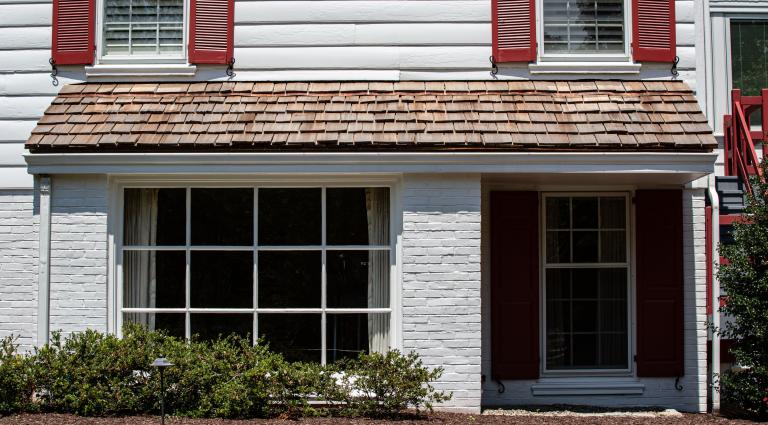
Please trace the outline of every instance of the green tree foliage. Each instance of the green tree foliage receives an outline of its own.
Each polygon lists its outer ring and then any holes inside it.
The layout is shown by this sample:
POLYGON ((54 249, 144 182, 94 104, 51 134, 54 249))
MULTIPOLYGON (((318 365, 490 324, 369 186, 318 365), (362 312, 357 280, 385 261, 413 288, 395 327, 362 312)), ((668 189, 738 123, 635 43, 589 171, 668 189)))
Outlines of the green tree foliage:
MULTIPOLYGON (((743 220, 735 224, 733 233, 734 243, 720 246, 721 255, 728 259, 728 263, 720 267, 718 274, 723 291, 727 296, 727 301, 720 311, 732 317, 733 321, 719 329, 721 337, 736 341, 732 353, 743 370, 726 372, 720 378, 720 388, 724 402, 736 405, 752 416, 763 419, 768 418, 768 185, 756 179, 752 181, 754 196, 749 196, 743 220)), ((768 163, 763 161, 762 170, 768 176, 768 163)))

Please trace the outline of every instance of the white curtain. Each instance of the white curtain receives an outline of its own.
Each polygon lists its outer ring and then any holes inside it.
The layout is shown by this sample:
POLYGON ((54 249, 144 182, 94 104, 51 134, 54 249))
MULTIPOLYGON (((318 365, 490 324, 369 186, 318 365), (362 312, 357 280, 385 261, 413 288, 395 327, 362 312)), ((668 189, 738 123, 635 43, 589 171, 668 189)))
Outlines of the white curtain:
MULTIPOLYGON (((157 225, 158 189, 126 189, 125 194, 125 225, 124 244, 138 246, 152 246, 156 244, 157 225)), ((156 251, 125 251, 124 276, 124 307, 145 308, 154 308, 156 304, 156 251)), ((144 325, 151 330, 155 330, 155 314, 133 313, 125 317, 132 322, 144 325)))
MULTIPOLYGON (((369 245, 383 245, 388 244, 389 221, 389 211, 388 192, 386 188, 366 188, 366 203, 369 245)), ((388 251, 375 250, 369 252, 367 304, 369 308, 381 308, 389 306, 389 264, 388 251)), ((368 313, 368 330, 369 352, 385 353, 389 348, 389 314, 372 314, 368 313)))

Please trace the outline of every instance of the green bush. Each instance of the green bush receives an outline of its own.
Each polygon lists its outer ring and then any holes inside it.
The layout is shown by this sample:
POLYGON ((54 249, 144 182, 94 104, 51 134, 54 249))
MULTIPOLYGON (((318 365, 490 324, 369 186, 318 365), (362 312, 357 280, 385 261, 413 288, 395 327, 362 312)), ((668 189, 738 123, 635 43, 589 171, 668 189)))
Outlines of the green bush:
POLYGON ((30 363, 29 358, 18 353, 17 350, 18 346, 13 335, 0 340, 0 414, 5 414, 18 411, 27 410, 31 410, 32 382, 30 374, 32 369, 30 363))
MULTIPOLYGON (((740 371, 724 373, 720 378, 720 388, 724 404, 737 406, 750 416, 761 419, 768 419, 768 319, 768 235, 768 185, 756 178, 752 181, 753 195, 748 196, 744 222, 734 224, 733 238, 735 242, 720 247, 721 254, 728 259, 728 263, 722 265, 717 273, 728 302, 719 310, 733 319, 718 331, 723 338, 734 340, 735 344, 731 351, 739 365, 746 368, 740 371)), ((761 166, 764 173, 768 173, 768 162, 764 161, 761 166)))
POLYGON ((123 415, 154 413, 159 410, 160 382, 157 370, 149 365, 155 358, 165 356, 174 366, 165 369, 166 412, 173 415, 197 417, 249 418, 254 417, 296 417, 314 415, 378 416, 395 414, 410 407, 431 409, 433 403, 449 400, 449 396, 434 389, 430 383, 440 377, 442 369, 428 370, 414 354, 402 355, 394 350, 386 354, 363 355, 356 359, 325 366, 311 363, 289 363, 262 343, 252 344, 249 338, 231 336, 210 342, 193 340, 188 342, 134 325, 124 327, 122 338, 89 330, 62 338, 61 333, 54 333, 49 344, 28 355, 18 355, 11 339, 2 340, 0 347, 0 413, 37 410, 77 414, 86 416, 123 415))

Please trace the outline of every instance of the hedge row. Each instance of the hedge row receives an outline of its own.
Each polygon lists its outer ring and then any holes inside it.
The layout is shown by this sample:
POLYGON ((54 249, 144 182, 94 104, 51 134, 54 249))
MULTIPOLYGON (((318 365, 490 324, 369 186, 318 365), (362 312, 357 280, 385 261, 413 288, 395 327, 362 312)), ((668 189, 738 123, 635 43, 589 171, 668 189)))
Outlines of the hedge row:
POLYGON ((289 363, 262 344, 252 345, 249 340, 233 336, 215 341, 185 341, 157 332, 150 332, 140 326, 126 326, 122 338, 89 330, 63 339, 55 332, 50 344, 27 354, 19 354, 12 338, 0 339, 0 413, 45 411, 77 414, 87 416, 146 414, 159 411, 160 386, 158 371, 149 365, 154 359, 163 355, 175 365, 165 370, 166 394, 166 412, 173 415, 196 417, 249 418, 256 417, 292 417, 313 415, 386 416, 397 414, 408 408, 431 409, 433 404, 448 400, 451 395, 435 390, 431 384, 441 376, 443 369, 428 370, 415 354, 404 355, 394 350, 386 354, 370 354, 324 366, 310 363, 289 363))

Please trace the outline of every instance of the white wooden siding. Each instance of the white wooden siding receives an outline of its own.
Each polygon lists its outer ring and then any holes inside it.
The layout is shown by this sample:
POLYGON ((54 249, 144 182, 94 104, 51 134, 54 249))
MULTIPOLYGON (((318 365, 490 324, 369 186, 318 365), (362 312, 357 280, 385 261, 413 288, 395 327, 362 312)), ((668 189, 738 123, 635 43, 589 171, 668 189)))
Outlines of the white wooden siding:
MULTIPOLYGON (((235 6, 235 71, 237 80, 478 80, 491 79, 489 59, 491 47, 490 0, 237 0, 235 6)), ((0 149, 0 165, 5 176, 18 173, 14 181, 28 181, 20 148, 34 124, 62 85, 86 79, 83 67, 59 67, 58 87, 53 85, 49 74, 51 2, 41 0, 0 0, 0 143, 7 145, 0 149)), ((676 4, 679 65, 680 78, 696 88, 696 23, 700 19, 693 0, 678 0, 676 4)), ((629 75, 622 78, 670 79, 669 64, 643 64, 640 75, 629 75)), ((532 78, 525 64, 503 65, 497 78, 532 78)), ((195 80, 226 79, 223 67, 199 66, 195 80)), ((548 76, 539 78, 582 78, 582 76, 548 76)), ((0 188, 4 187, 6 180, 0 180, 0 188)), ((605 77, 621 77, 606 73, 605 77)))

